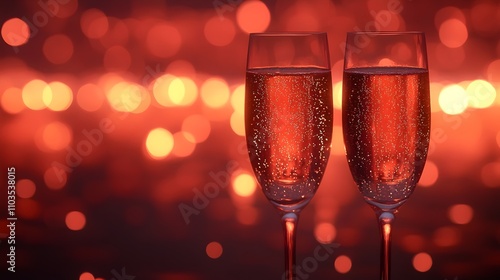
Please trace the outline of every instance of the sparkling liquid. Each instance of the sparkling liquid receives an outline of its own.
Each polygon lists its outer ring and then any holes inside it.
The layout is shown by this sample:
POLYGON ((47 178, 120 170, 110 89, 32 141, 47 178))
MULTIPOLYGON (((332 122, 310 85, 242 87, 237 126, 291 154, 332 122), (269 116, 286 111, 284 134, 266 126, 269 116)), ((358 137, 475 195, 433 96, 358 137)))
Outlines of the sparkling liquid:
POLYGON ((299 208, 304 205, 312 198, 320 183, 329 157, 332 132, 333 106, 331 84, 331 72, 325 69, 313 68, 265 68, 247 71, 246 82, 245 116, 247 145, 251 161, 256 177, 268 199, 280 208, 299 208))
POLYGON ((366 199, 373 204, 392 205, 403 203, 413 191, 421 175, 425 162, 428 148, 430 132, 430 104, 428 71, 424 69, 404 67, 375 67, 371 68, 356 68, 345 70, 343 80, 343 132, 349 166, 355 181, 366 199))

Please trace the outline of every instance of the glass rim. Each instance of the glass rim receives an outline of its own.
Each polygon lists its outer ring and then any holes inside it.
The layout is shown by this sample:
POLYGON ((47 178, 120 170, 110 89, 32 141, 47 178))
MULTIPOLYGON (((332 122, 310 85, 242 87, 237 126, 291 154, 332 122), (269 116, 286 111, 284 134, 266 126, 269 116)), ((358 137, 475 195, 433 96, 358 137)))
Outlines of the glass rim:
POLYGON ((249 33, 250 37, 299 37, 303 36, 322 35, 327 35, 327 32, 323 32, 313 31, 310 32, 306 31, 284 31, 282 32, 265 32, 249 33))
POLYGON ((364 34, 369 35, 425 35, 425 32, 421 31, 351 31, 346 33, 349 35, 360 35, 364 34))

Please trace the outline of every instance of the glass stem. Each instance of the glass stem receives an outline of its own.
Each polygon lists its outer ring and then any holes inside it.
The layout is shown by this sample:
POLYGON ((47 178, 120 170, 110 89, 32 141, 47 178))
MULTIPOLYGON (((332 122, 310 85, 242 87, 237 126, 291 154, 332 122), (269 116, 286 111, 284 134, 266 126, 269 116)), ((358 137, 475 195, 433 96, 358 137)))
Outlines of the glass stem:
POLYGON ((295 213, 285 213, 282 217, 282 223, 284 228, 285 240, 285 277, 281 279, 290 280, 296 279, 295 262, 296 261, 295 254, 295 244, 296 238, 295 238, 298 219, 298 215, 295 213))
POLYGON ((377 213, 378 218, 381 236, 381 274, 380 280, 390 280, 390 266, 391 256, 390 251, 391 243, 391 239, 392 223, 394 219, 394 213, 389 211, 381 211, 377 213))

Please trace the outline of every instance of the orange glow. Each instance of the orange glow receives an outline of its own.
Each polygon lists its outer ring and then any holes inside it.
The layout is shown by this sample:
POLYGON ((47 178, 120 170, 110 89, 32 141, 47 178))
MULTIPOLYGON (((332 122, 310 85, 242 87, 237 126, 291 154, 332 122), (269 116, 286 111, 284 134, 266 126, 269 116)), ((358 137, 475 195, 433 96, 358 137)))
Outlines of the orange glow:
POLYGON ((500 83, 500 58, 489 63, 486 70, 487 80, 494 83, 500 83))
POLYGON ((82 230, 85 226, 86 222, 86 218, 84 214, 82 212, 76 211, 72 211, 66 214, 65 221, 66 225, 70 230, 77 231, 82 230))
POLYGON ((89 272, 84 272, 80 275, 79 280, 95 280, 94 276, 89 272))
POLYGON ((165 107, 182 106, 188 106, 193 104, 197 100, 198 94, 198 87, 192 79, 185 77, 177 77, 167 74, 156 79, 153 86, 153 94, 156 101, 161 105, 165 107))
POLYGON ((332 138, 331 149, 331 153, 332 155, 341 156, 345 156, 346 152, 342 133, 342 127, 339 125, 334 125, 333 128, 332 138))
POLYGON ((185 106, 189 106, 193 104, 197 99, 198 95, 198 88, 196 84, 192 79, 184 77, 180 78, 184 86, 184 95, 182 99, 180 100, 179 105, 185 106))
POLYGON ((196 71, 192 63, 188 61, 179 59, 174 61, 169 64, 165 71, 167 73, 172 74, 170 75, 189 77, 195 77, 196 73, 196 71))
POLYGON ((40 110, 46 108, 46 106, 43 101, 43 91, 48 84, 41 80, 35 79, 25 84, 22 90, 22 98, 24 103, 29 109, 36 110, 40 110))
POLYGON ((149 31, 148 31, 145 44, 150 52, 154 55, 161 58, 165 58, 170 57, 174 55, 179 51, 182 44, 182 39, 181 35, 177 29, 171 25, 166 23, 160 23, 152 27, 149 31))
POLYGON ((155 128, 149 132, 145 142, 146 148, 149 155, 154 159, 162 159, 168 156, 172 150, 174 146, 174 139, 172 134, 167 130, 163 128, 155 128))
POLYGON ((180 131, 182 132, 178 132, 173 135, 173 143, 176 143, 175 144, 172 149, 172 154, 179 157, 186 157, 192 154, 195 149, 196 145, 194 142, 194 138, 191 134, 184 132, 180 131))
POLYGON ((73 100, 73 93, 70 87, 65 84, 61 82, 50 82, 44 89, 43 92, 42 99, 47 108, 53 111, 63 111, 67 109, 71 104, 73 100))
POLYGON ((105 51, 103 62, 104 62, 104 67, 109 71, 124 71, 129 69, 131 64, 131 56, 128 50, 121 46, 113 46, 105 51))
POLYGON ((328 222, 323 222, 317 224, 314 229, 314 235, 317 241, 321 243, 326 244, 330 243, 335 239, 336 235, 336 229, 334 225, 328 222))
POLYGON ((238 25, 245 33, 263 32, 267 29, 270 23, 271 19, 271 15, 269 10, 263 2, 259 1, 245 1, 238 7, 236 15, 238 25))
POLYGON ((22 90, 18 88, 10 87, 12 88, 8 88, 4 91, 0 101, 3 110, 8 113, 12 114, 16 114, 19 113, 25 109, 25 106, 23 102, 22 95, 22 90))
POLYGON ((9 46, 16 47, 22 45, 26 43, 30 37, 30 30, 28 24, 22 20, 18 18, 12 18, 4 22, 1 29, 1 33, 2 37, 6 44, 11 45, 9 46))
POLYGON ((334 262, 334 266, 337 272, 344 274, 348 273, 351 270, 352 266, 352 262, 350 258, 348 256, 344 255, 341 255, 337 257, 334 262))
POLYGON ((240 115, 244 115, 245 94, 245 85, 241 84, 234 89, 232 94, 230 98, 230 102, 235 112, 239 113, 240 115))
POLYGON ((35 194, 36 188, 35 183, 32 181, 28 179, 20 179, 16 184, 16 193, 19 197, 24 198, 31 198, 35 194))
POLYGON ((173 104, 178 105, 181 103, 184 98, 186 90, 183 81, 179 78, 174 78, 170 83, 168 90, 168 95, 173 104))
MULTIPOLYGON (((481 173, 481 182, 488 187, 496 188, 500 187, 500 162, 492 162, 487 164, 482 168, 481 173)), ((497 136, 497 141, 499 141, 500 137, 500 135, 498 138, 497 136)))
POLYGON ((194 137, 194 143, 201 143, 205 141, 208 137, 210 133, 211 129, 210 123, 204 116, 200 115, 191 115, 185 119, 182 123, 182 131, 188 133, 194 137))
POLYGON ((229 88, 225 80, 220 78, 209 78, 202 84, 201 89, 201 98, 205 105, 212 108, 219 108, 223 106, 228 102, 230 94, 229 88))
POLYGON ((210 258, 215 259, 219 258, 222 254, 223 252, 223 248, 221 244, 218 242, 214 241, 207 244, 206 249, 206 253, 210 258))
POLYGON ((438 178, 439 172, 437 165, 433 162, 429 160, 427 160, 422 174, 418 184, 423 187, 428 187, 432 186, 436 182, 438 178))
POLYGON ((169 88, 171 83, 176 77, 172 75, 168 74, 166 74, 161 76, 156 79, 155 80, 153 84, 153 94, 155 99, 158 103, 159 104, 165 107, 169 107, 174 106, 174 104, 171 100, 169 94, 169 88))
POLYGON ((416 270, 420 272, 425 272, 429 270, 432 266, 433 262, 431 257, 429 254, 423 252, 416 254, 413 258, 413 265, 415 269, 416 270))
POLYGON ((43 45, 43 51, 44 55, 48 61, 54 64, 63 64, 69 61, 73 55, 74 51, 74 46, 72 40, 67 36, 63 34, 57 34, 51 36, 46 39, 43 45))
POLYGON ((340 110, 342 109, 342 81, 340 81, 333 84, 333 104, 335 109, 340 110))
POLYGON ((439 37, 441 42, 446 46, 450 48, 457 48, 463 45, 467 41, 468 37, 468 33, 467 28, 463 22, 457 19, 451 19, 444 21, 441 25, 439 29, 439 37))
POLYGON ((92 8, 85 11, 82 15, 80 19, 80 24, 82 31, 85 35, 87 37, 91 39, 97 39, 102 37, 108 32, 109 24, 107 16, 100 10, 92 8))
POLYGON ((433 235, 433 240, 436 245, 443 247, 449 247, 457 245, 460 241, 460 232, 458 229, 451 227, 441 227, 436 230, 433 235))
POLYGON ((204 28, 204 33, 205 37, 209 43, 215 46, 225 46, 231 43, 234 39, 236 33, 234 25, 232 21, 226 18, 221 18, 217 16, 214 16, 207 21, 204 28))
POLYGON ((233 180, 232 184, 234 192, 238 195, 242 197, 248 197, 254 194, 257 186, 256 182, 254 178, 251 174, 245 172, 245 173, 238 174, 233 180))
POLYGON ((78 90, 76 98, 77 104, 84 110, 89 112, 93 112, 98 110, 102 105, 104 101, 104 94, 101 88, 94 84, 89 83, 84 85, 78 90))
POLYGON ((421 251, 424 246, 425 243, 426 245, 426 242, 422 236, 414 234, 410 234, 410 235, 405 236, 402 240, 401 244, 404 249, 409 252, 416 252, 421 251))
POLYGON ((44 181, 46 185, 49 189, 56 190, 62 189, 65 185, 67 181, 67 175, 65 171, 61 168, 50 167, 45 171, 44 176, 44 181))
POLYGON ((466 92, 461 86, 454 84, 445 87, 441 90, 438 101, 441 108, 444 113, 451 115, 457 115, 463 113, 467 108, 468 101, 468 97, 466 92))
POLYGON ((474 214, 474 212, 471 206, 464 204, 456 204, 449 208, 448 213, 449 218, 453 223, 458 224, 465 224, 469 223, 472 219, 474 214))
POLYGON ((446 7, 442 8, 435 14, 434 21, 436 29, 440 29, 439 28, 443 22, 449 19, 456 19, 462 22, 466 22, 466 19, 464 13, 459 8, 451 6, 446 7))
POLYGON ((483 80, 479 79, 473 81, 467 86, 466 91, 468 95, 468 103, 470 107, 475 108, 486 108, 492 106, 496 98, 496 90, 490 82, 483 80))
POLYGON ((43 128, 42 135, 44 146, 51 150, 58 151, 62 150, 70 144, 72 140, 72 133, 70 129, 66 124, 57 121, 48 124, 43 128))
POLYGON ((136 84, 125 82, 119 82, 112 87, 107 94, 108 101, 112 108, 116 110, 116 111, 125 112, 141 113, 141 112, 145 111, 150 104, 150 98, 149 94, 145 88, 136 84))
POLYGON ((431 112, 437 112, 441 111, 441 109, 439 103, 439 96, 444 86, 443 84, 436 82, 431 82, 430 85, 431 108, 431 112))
POLYGON ((230 120, 230 124, 231 128, 236 135, 241 136, 245 136, 245 130, 244 115, 241 114, 237 112, 233 112, 231 115, 230 120))

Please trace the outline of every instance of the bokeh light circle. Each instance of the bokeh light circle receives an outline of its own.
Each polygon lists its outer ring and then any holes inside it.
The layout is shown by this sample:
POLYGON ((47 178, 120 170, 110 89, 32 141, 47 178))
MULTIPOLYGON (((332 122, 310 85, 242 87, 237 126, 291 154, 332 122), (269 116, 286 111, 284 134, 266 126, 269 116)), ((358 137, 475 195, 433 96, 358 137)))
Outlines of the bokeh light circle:
POLYGON ((50 62, 54 64, 63 64, 69 61, 73 55, 74 51, 74 45, 70 37, 66 35, 62 34, 57 34, 51 36, 46 39, 43 45, 43 52, 46 59, 50 62))
POLYGON ((245 1, 238 7, 236 15, 238 25, 243 31, 247 33, 264 32, 268 27, 270 23, 271 19, 271 15, 269 10, 267 6, 263 2, 259 1, 245 1))
POLYGON ((20 46, 27 43, 31 35, 29 27, 27 23, 22 20, 18 18, 11 18, 4 22, 1 29, 1 36, 5 43, 13 47, 20 46))
POLYGON ((174 146, 174 138, 171 132, 163 128, 155 128, 148 133, 145 143, 148 154, 154 159, 162 159, 169 155, 172 150, 174 146))
POLYGON ((236 32, 235 26, 232 21, 226 18, 220 18, 217 16, 209 19, 206 23, 204 27, 204 33, 205 37, 209 43, 215 46, 225 46, 230 44, 234 39, 236 32))
POLYGON ((86 222, 86 218, 84 214, 82 212, 78 211, 72 211, 68 213, 67 212, 65 219, 66 226, 71 230, 76 231, 82 230, 85 226, 86 222))
POLYGON ((427 272, 431 268, 433 263, 432 258, 428 253, 423 252, 416 254, 413 258, 412 262, 414 269, 420 272, 427 272))
POLYGON ((457 19, 450 19, 445 21, 440 25, 439 32, 439 37, 441 42, 446 46, 450 48, 457 48, 463 45, 467 41, 468 37, 468 33, 466 25, 461 21, 457 19))
POLYGON ((210 258, 215 259, 219 258, 222 254, 223 252, 223 248, 221 244, 218 242, 214 241, 207 244, 206 249, 206 253, 210 258))
POLYGON ((472 220, 474 215, 474 211, 472 207, 466 204, 458 204, 451 206, 448 210, 448 216, 453 223, 462 225, 467 224, 472 220))

